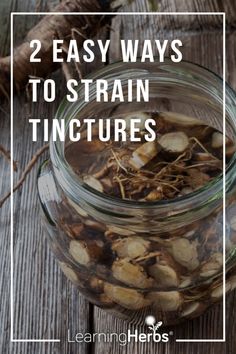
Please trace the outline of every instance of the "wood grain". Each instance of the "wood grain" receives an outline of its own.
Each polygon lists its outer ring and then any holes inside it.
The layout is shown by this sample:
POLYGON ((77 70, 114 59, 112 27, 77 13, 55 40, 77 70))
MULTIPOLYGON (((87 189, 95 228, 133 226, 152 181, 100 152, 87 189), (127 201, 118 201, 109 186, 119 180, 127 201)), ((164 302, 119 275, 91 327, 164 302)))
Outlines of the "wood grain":
MULTIPOLYGON (((60 338, 62 342, 57 344, 29 343, 14 343, 9 346, 10 326, 9 310, 10 238, 10 203, 6 203, 0 212, 0 256, 2 273, 0 271, 0 297, 1 301, 0 312, 1 323, 0 328, 0 351, 5 354, 52 354, 123 353, 198 354, 205 352, 212 354, 234 354, 236 350, 236 296, 233 292, 227 298, 227 343, 212 343, 176 343, 174 338, 220 338, 222 334, 222 305, 216 306, 202 317, 171 329, 175 333, 168 344, 138 343, 132 342, 123 347, 117 343, 69 344, 66 339, 68 328, 74 333, 91 331, 108 333, 122 333, 133 327, 89 304, 62 274, 50 250, 41 226, 36 188, 37 167, 35 168, 22 189, 14 197, 14 338, 60 338)), ((189 60, 205 66, 221 75, 222 71, 222 20, 217 16, 201 17, 166 17, 132 16, 128 17, 120 16, 113 20, 110 36, 112 45, 108 58, 111 62, 120 58, 118 43, 119 38, 172 38, 177 35, 185 44, 183 50, 185 60, 189 60)), ((152 11, 158 7, 158 11, 226 11, 228 28, 227 39, 227 80, 236 89, 235 61, 236 53, 235 35, 236 15, 236 3, 232 1, 214 0, 195 1, 173 0, 150 1, 139 0, 123 9, 127 11, 152 11)), ((42 142, 32 144, 31 131, 27 122, 29 115, 52 118, 64 92, 64 86, 59 73, 54 77, 61 83, 57 102, 45 105, 42 101, 36 106, 29 106, 24 97, 14 99, 14 159, 18 161, 20 172, 42 142)), ((9 11, 24 11, 45 10, 53 5, 51 1, 43 1, 29 0, 20 2, 3 0, 0 4, 0 10, 3 15, 3 20, 0 24, 0 44, 1 56, 9 51, 9 11)), ((0 109, 0 143, 9 147, 10 142, 9 129, 9 108, 5 106, 0 109)), ((0 157, 1 196, 9 189, 10 179, 9 167, 6 161, 0 157)), ((36 19, 22 17, 17 26, 17 43, 36 19)), ((92 68, 87 66, 82 69, 85 74, 92 68)))

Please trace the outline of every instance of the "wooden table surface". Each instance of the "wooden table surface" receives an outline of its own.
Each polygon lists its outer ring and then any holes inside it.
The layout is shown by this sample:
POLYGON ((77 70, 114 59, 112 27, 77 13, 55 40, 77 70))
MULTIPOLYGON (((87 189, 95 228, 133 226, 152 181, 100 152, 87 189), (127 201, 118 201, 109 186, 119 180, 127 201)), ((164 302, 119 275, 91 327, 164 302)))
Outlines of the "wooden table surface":
MULTIPOLYGON (((1 264, 0 283, 0 352, 5 354, 12 353, 47 354, 56 353, 60 354, 115 353, 144 353, 199 354, 205 352, 209 354, 232 354, 236 352, 236 292, 227 295, 227 343, 176 343, 175 338, 222 338, 222 305, 218 305, 201 317, 172 328, 174 335, 167 344, 141 343, 132 342, 125 346, 121 346, 117 343, 67 343, 67 332, 69 328, 72 333, 83 332, 123 333, 128 331, 129 325, 109 315, 87 302, 61 272, 50 250, 41 226, 39 205, 36 189, 37 168, 35 168, 20 191, 14 195, 14 338, 23 339, 61 339, 60 343, 10 343, 10 205, 9 200, 0 211, 0 260, 1 264)), ((183 51, 185 59, 201 64, 222 75, 222 18, 212 16, 171 16, 167 17, 147 16, 118 16, 113 20, 110 35, 112 46, 108 57, 111 62, 119 59, 120 54, 117 45, 119 38, 169 38, 178 37, 184 41, 183 51)), ((236 90, 236 46, 235 37, 236 15, 236 2, 231 0, 187 0, 169 0, 151 1, 139 0, 121 10, 130 11, 153 11, 158 5, 158 11, 225 11, 227 18, 227 80, 236 90)), ((28 121, 28 117, 52 118, 64 93, 64 83, 62 82, 58 91, 58 100, 52 104, 45 104, 41 102, 36 106, 30 106, 24 95, 14 99, 14 160, 18 161, 19 171, 15 178, 19 177, 20 173, 35 151, 42 145, 42 140, 32 144, 31 130, 28 121)), ((56 1, 46 1, 26 0, 22 1, 8 0, 1 0, 0 5, 1 20, 0 25, 0 55, 9 53, 9 15, 10 11, 48 11, 56 1)), ((0 107, 0 144, 10 147, 9 109, 6 104, 0 107)), ((15 42, 22 40, 23 36, 36 20, 36 16, 29 17, 21 16, 16 20, 15 42)), ((2 196, 10 188, 10 171, 7 162, 0 156, 0 175, 1 185, 0 192, 2 196)), ((88 66, 83 68, 85 73, 92 68, 88 66)), ((61 81, 61 73, 54 76, 61 81)))

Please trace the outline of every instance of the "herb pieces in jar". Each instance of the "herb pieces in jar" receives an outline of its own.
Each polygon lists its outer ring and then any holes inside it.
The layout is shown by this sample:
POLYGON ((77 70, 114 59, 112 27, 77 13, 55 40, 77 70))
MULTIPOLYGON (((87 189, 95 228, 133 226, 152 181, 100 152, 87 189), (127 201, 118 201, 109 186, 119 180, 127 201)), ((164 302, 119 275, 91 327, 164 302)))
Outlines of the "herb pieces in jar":
MULTIPOLYGON (((95 124, 93 128, 93 138, 91 143, 84 139, 69 144, 66 149, 65 154, 67 161, 87 186, 99 192, 118 198, 141 201, 149 201, 167 200, 184 196, 204 186, 222 173, 223 165, 223 134, 214 128, 197 119, 171 112, 156 113, 140 112, 135 112, 122 117, 127 121, 133 118, 140 118, 139 141, 116 142, 112 133, 110 141, 102 142, 98 140, 98 130, 95 124), (155 128, 156 137, 155 141, 145 141, 143 136, 147 134, 144 122, 150 118, 154 119, 156 123, 155 128)), ((236 149, 235 144, 226 136, 226 163, 229 162, 236 149)))

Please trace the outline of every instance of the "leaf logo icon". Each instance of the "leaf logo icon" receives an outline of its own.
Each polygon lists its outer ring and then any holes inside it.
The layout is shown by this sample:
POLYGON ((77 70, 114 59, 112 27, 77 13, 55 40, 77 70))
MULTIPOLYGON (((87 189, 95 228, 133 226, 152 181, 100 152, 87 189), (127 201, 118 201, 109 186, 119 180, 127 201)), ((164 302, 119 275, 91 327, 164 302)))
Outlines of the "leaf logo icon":
POLYGON ((163 322, 162 321, 158 321, 160 322, 157 322, 154 328, 155 328, 155 332, 157 330, 162 326, 163 322))
POLYGON ((147 316, 146 319, 146 321, 145 321, 148 326, 149 330, 150 330, 154 332, 155 332, 162 326, 163 322, 161 321, 160 321, 156 323, 155 322, 155 318, 152 316, 147 316))

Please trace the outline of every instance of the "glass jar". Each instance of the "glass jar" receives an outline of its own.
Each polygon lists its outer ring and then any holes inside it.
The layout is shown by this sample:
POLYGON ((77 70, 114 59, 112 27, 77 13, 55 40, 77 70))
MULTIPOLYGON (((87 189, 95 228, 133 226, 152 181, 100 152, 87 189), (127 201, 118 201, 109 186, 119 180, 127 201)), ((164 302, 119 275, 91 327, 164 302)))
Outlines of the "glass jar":
MULTIPOLYGON (((64 155, 65 143, 51 140, 50 147, 50 160, 45 161, 40 168, 38 179, 38 187, 40 200, 44 213, 43 221, 50 239, 51 246, 65 275, 78 287, 80 292, 92 303, 127 320, 135 322, 142 321, 149 314, 162 321, 164 325, 176 324, 185 319, 200 315, 213 304, 221 300, 223 293, 223 268, 225 263, 226 273, 226 291, 233 290, 236 286, 235 266, 236 262, 236 202, 236 156, 227 164, 225 176, 226 208, 225 242, 223 225, 224 215, 223 211, 224 179, 223 174, 193 193, 169 201, 143 202, 113 198, 98 191, 83 183, 67 162, 64 155)), ((174 64, 167 60, 164 64, 144 64, 139 62, 130 64, 116 63, 108 66, 89 77, 95 79, 102 78, 108 80, 109 91, 115 78, 122 80, 123 88, 127 99, 127 79, 150 79, 150 102, 112 102, 102 103, 96 102, 95 84, 91 84, 90 103, 85 103, 82 99, 72 104, 64 100, 57 111, 56 119, 66 119, 66 128, 72 118, 114 118, 122 114, 137 111, 170 111, 195 117, 223 132, 223 84, 221 79, 211 72, 199 66, 185 62, 174 64)), ((226 133, 234 142, 236 139, 236 126, 235 93, 226 84, 226 133)), ((84 87, 79 87, 78 94, 82 97, 84 87)))

